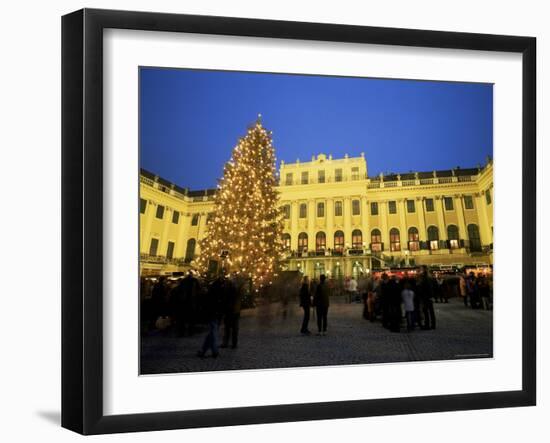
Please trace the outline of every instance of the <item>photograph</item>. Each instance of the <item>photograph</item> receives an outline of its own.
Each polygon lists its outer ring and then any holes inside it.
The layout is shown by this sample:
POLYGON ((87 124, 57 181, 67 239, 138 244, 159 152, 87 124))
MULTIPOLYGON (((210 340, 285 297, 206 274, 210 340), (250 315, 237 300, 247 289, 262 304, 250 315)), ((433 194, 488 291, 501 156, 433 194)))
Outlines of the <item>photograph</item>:
POLYGON ((139 240, 139 257, 140 375, 218 371, 233 371, 493 358, 493 83, 483 83, 193 69, 139 66, 139 240))

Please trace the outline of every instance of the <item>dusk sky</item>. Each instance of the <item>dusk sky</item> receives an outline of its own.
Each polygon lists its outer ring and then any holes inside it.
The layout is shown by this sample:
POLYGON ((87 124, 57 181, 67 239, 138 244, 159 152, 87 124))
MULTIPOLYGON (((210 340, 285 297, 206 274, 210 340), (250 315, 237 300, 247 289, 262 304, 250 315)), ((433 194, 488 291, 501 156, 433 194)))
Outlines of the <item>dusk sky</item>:
POLYGON ((493 153, 493 89, 491 84, 481 84, 294 75, 149 68, 140 68, 140 166, 183 187, 197 189, 214 188, 238 139, 261 112, 264 126, 273 132, 273 141, 278 162, 310 161, 312 156, 322 153, 338 158, 365 153, 369 176, 390 172, 426 171, 483 165, 487 156, 493 153))

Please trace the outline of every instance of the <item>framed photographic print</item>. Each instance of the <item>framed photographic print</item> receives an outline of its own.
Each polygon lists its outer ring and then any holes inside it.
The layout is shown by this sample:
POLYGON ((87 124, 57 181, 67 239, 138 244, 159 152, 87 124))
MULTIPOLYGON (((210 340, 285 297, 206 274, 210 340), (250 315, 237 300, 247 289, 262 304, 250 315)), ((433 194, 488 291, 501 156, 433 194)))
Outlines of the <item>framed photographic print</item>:
POLYGON ((62 17, 62 166, 63 176, 62 425, 79 433, 92 434, 522 406, 536 404, 535 56, 535 38, 232 18, 84 9, 62 17))

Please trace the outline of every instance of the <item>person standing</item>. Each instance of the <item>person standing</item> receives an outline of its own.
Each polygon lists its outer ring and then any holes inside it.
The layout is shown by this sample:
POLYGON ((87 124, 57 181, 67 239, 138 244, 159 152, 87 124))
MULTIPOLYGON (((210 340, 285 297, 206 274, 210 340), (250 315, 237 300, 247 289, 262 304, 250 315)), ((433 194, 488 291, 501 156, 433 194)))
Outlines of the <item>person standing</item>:
POLYGON ((351 278, 348 284, 349 302, 350 304, 351 302, 356 300, 358 285, 356 279, 355 281, 355 277, 351 277, 351 278))
POLYGON ((209 287, 205 297, 204 311, 209 330, 197 355, 202 358, 206 355, 207 351, 211 350, 213 359, 219 356, 218 346, 218 338, 219 324, 223 311, 222 298, 226 281, 225 277, 219 276, 209 287))
POLYGON ((401 315, 401 293, 400 286, 394 274, 392 276, 386 286, 388 297, 389 321, 389 328, 391 332, 400 332, 401 315))
POLYGON ((414 329, 414 309, 415 311, 414 303, 414 299, 415 295, 411 288, 411 285, 409 281, 404 282, 404 288, 401 293, 401 296, 403 303, 406 316, 407 326, 408 333, 414 329))
POLYGON ((327 324, 329 304, 329 289, 325 281, 326 277, 323 273, 320 277, 320 282, 316 289, 314 300, 314 305, 315 303, 317 317, 318 335, 326 335, 327 329, 327 324))
POLYGON ((466 308, 468 305, 468 295, 466 281, 464 275, 460 275, 459 278, 459 288, 460 296, 463 297, 464 305, 466 308))
POLYGON ((305 335, 310 335, 310 332, 308 328, 310 317, 311 301, 311 297, 309 285, 309 281, 306 275, 303 279, 299 294, 300 306, 304 310, 302 324, 300 332, 305 335))
POLYGON ((221 348, 227 348, 231 339, 231 349, 236 349, 238 345, 238 339, 241 305, 241 296, 240 289, 242 286, 231 280, 227 279, 225 282, 223 293, 223 299, 225 307, 224 311, 224 334, 221 348))
POLYGON ((466 281, 466 287, 467 295, 470 301, 470 305, 472 309, 476 309, 479 307, 478 298, 478 290, 476 282, 476 278, 474 272, 470 272, 468 277, 466 281))
POLYGON ((391 328, 390 327, 390 302, 391 296, 390 291, 391 287, 389 284, 389 278, 387 274, 383 273, 379 284, 380 298, 380 305, 382 316, 382 326, 387 329, 391 328))
POLYGON ((424 324, 422 325, 422 329, 436 329, 436 323, 435 313, 433 305, 434 284, 428 270, 427 266, 423 265, 422 269, 423 269, 418 286, 419 294, 421 298, 422 309, 424 318, 424 324))

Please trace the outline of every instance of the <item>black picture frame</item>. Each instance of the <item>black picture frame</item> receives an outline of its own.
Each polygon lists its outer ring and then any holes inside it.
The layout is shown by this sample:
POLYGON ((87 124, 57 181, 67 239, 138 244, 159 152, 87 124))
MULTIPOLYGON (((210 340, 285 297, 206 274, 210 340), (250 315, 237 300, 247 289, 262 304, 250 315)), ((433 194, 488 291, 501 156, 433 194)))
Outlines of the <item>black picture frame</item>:
POLYGON ((536 75, 536 38, 526 37, 400 29, 191 15, 83 9, 62 17, 62 426, 82 434, 95 434, 343 418, 536 405, 536 75), (507 52, 522 54, 523 79, 522 116, 522 241, 522 390, 512 391, 361 400, 165 412, 105 416, 103 410, 102 276, 103 254, 102 200, 103 154, 103 30, 108 28, 324 41, 507 52))

